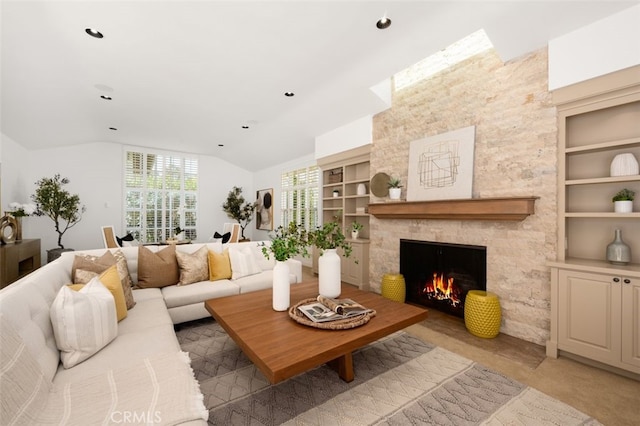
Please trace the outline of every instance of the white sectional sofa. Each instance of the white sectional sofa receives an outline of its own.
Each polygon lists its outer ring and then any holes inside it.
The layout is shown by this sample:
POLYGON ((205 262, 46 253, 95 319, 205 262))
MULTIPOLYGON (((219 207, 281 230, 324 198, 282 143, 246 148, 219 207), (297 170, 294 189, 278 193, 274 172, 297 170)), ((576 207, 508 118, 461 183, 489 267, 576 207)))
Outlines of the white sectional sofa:
MULTIPOLYGON (((63 367, 50 316, 51 307, 62 287, 72 282, 71 272, 75 256, 85 254, 101 256, 107 249, 68 253, 0 291, 0 396, 0 424, 129 424, 206 424, 208 414, 203 404, 199 386, 192 373, 187 354, 182 353, 174 332, 174 324, 210 316, 204 307, 203 300, 271 288, 273 263, 261 257, 259 242, 230 244, 208 243, 206 249, 219 253, 226 249, 233 250, 253 251, 261 271, 240 278, 198 282, 186 285, 173 285, 161 288, 133 289, 135 306, 128 310, 126 318, 117 323, 117 336, 91 357, 70 368, 63 367)), ((137 284, 138 262, 138 247, 125 247, 120 249, 125 256, 133 284, 137 284)), ((300 282, 302 278, 301 262, 290 260, 291 283, 300 282)), ((205 244, 189 244, 176 247, 177 251, 193 253, 205 244)), ((148 246, 151 251, 159 251, 164 247, 148 246)))

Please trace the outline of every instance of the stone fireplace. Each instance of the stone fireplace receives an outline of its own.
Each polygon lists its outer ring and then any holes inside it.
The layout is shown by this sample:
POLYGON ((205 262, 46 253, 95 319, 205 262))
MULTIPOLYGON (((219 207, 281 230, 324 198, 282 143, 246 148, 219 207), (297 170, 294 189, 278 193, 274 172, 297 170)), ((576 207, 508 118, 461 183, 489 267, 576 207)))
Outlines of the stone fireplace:
MULTIPOLYGON (((472 198, 479 200, 500 197, 536 197, 534 214, 520 220, 506 221, 484 218, 480 220, 448 216, 445 211, 440 218, 392 217, 385 218, 370 216, 370 281, 372 290, 379 291, 383 274, 400 272, 399 244, 402 239, 486 247, 486 289, 498 295, 502 310, 502 333, 543 345, 549 337, 550 323, 550 273, 546 262, 557 258, 557 134, 556 111, 547 88, 547 50, 544 48, 505 63, 491 50, 477 55, 457 65, 403 89, 392 93, 392 107, 373 117, 373 136, 371 148, 371 177, 380 171, 398 177, 406 184, 408 175, 409 145, 411 141, 472 125, 476 126, 472 198)), ((371 196, 370 203, 389 203, 387 199, 371 196)), ((401 197, 406 197, 406 186, 401 197)))
POLYGON ((468 290, 486 290, 486 247, 480 246, 400 239, 400 273, 404 275, 406 286, 406 301, 418 304, 464 318, 464 303, 468 290))

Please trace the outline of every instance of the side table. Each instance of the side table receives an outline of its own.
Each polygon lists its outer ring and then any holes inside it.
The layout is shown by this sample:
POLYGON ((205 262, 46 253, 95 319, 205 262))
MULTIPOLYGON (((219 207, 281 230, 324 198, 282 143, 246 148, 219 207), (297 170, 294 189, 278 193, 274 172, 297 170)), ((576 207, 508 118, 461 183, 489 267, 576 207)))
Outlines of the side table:
POLYGON ((8 285, 41 267, 40 239, 25 239, 14 243, 4 245, 0 245, 0 289, 8 285))

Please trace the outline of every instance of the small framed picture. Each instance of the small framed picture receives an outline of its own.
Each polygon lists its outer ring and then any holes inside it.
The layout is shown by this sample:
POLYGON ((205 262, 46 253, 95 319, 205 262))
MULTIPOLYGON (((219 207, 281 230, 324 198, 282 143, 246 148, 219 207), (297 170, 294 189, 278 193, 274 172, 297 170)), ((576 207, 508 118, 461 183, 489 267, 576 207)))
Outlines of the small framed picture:
POLYGON ((273 230, 273 188, 257 190, 256 217, 256 229, 269 231, 273 230))

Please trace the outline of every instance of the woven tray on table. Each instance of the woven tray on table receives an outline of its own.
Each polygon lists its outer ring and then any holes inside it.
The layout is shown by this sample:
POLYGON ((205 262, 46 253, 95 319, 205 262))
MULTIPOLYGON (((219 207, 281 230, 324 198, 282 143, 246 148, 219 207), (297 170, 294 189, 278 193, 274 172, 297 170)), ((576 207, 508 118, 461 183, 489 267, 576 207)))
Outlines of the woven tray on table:
POLYGON ((375 309, 370 312, 351 317, 346 319, 317 323, 309 319, 301 312, 297 308, 302 305, 310 303, 317 302, 317 298, 311 298, 309 299, 305 299, 290 307, 288 312, 290 317, 295 321, 301 324, 312 327, 331 330, 343 330, 358 327, 367 323, 372 317, 376 315, 375 309))

